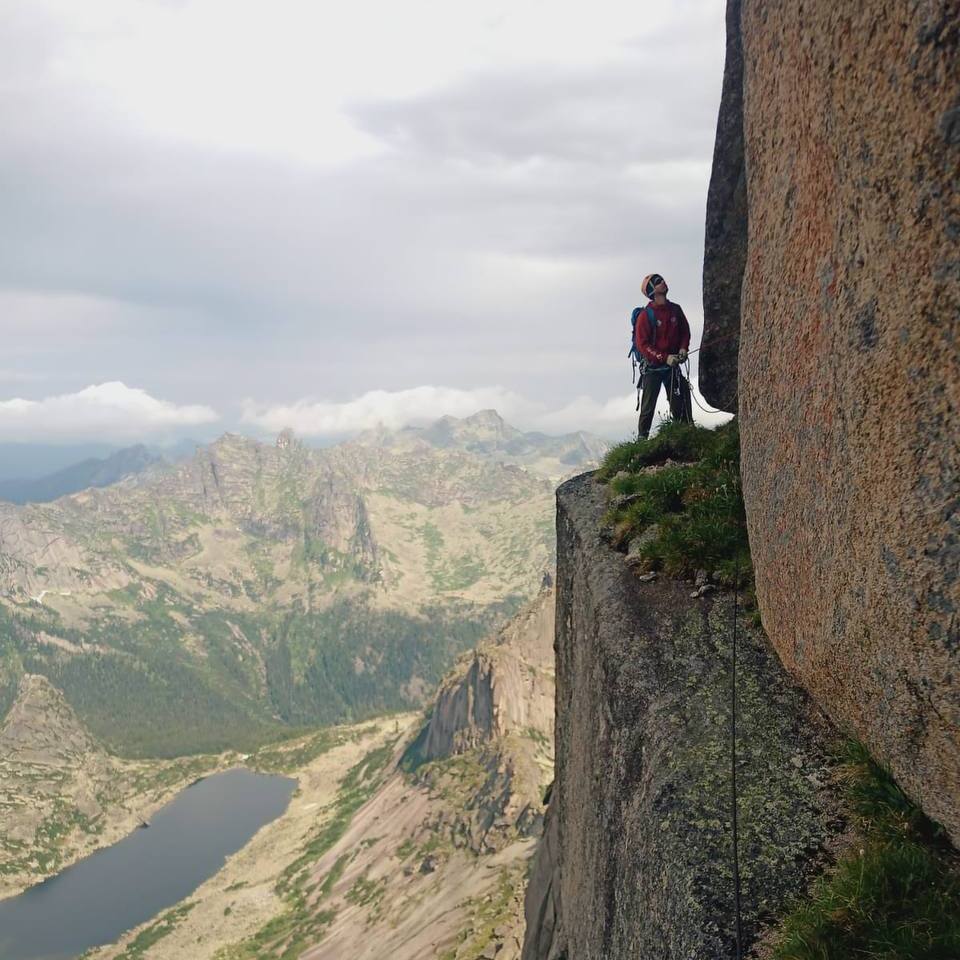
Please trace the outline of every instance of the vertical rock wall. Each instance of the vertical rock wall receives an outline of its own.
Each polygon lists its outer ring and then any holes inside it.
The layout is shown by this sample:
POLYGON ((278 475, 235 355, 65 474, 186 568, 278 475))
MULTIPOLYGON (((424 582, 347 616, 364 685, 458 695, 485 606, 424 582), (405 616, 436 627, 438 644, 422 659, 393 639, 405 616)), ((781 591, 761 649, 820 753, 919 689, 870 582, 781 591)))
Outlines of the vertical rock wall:
MULTIPOLYGON (((740 307, 739 389, 744 487, 761 610, 766 630, 785 663, 844 728, 863 740, 929 814, 945 824, 956 843, 960 838, 960 458, 957 445, 960 392, 960 7, 956 0, 885 0, 864 5, 776 0, 742 0, 743 118, 749 219, 747 256, 740 307)), ((708 244, 705 275, 737 270, 738 249, 708 244)), ((718 153, 717 168, 737 165, 737 156, 718 153)), ((715 318, 704 340, 727 329, 715 318)))
POLYGON ((747 245, 747 210, 743 136, 743 60, 740 28, 741 0, 728 0, 726 16, 727 28, 726 52, 721 103, 714 148, 714 160, 708 196, 705 230, 705 255, 703 277, 703 305, 705 330, 698 363, 698 387, 707 401, 722 410, 737 412, 737 362, 740 322, 740 300, 747 245))
MULTIPOLYGON (((605 494, 588 475, 565 483, 558 492, 556 776, 544 836, 533 868, 526 903, 527 928, 523 960, 707 960, 733 956, 729 754, 731 597, 691 599, 688 585, 668 580, 641 585, 620 555, 600 540, 605 494)), ((792 685, 762 638, 742 623, 739 663, 741 852, 746 937, 755 934, 760 916, 773 914, 805 883, 804 866, 829 832, 832 802, 821 744, 823 721, 804 695, 792 685)))
POLYGON ((516 731, 546 737, 552 735, 554 691, 553 646, 555 606, 554 591, 548 587, 502 629, 493 641, 482 644, 441 682, 430 718, 416 747, 418 762, 424 762, 457 754, 516 731))

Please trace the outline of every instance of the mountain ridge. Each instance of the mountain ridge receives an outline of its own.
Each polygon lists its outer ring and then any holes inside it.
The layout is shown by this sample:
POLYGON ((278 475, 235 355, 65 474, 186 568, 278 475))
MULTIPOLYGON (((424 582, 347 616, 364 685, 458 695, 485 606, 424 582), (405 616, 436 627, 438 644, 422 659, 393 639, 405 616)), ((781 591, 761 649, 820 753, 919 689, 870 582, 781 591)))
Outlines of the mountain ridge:
MULTIPOLYGON (((98 737, 128 756, 255 747, 273 736, 290 736, 291 725, 348 722, 384 711, 416 709, 456 657, 534 596, 553 561, 553 483, 548 473, 560 467, 556 456, 528 466, 505 462, 501 454, 438 448, 406 435, 381 447, 354 441, 315 451, 285 431, 273 445, 228 433, 181 463, 160 466, 121 485, 85 490, 49 504, 0 505, 0 620, 19 624, 15 652, 21 669, 50 676, 98 737)), ((500 418, 491 413, 473 423, 502 433, 500 418)))
POLYGON ((164 462, 163 458, 153 453, 142 443, 112 452, 104 458, 91 457, 43 476, 0 480, 0 500, 17 504, 49 502, 91 487, 101 487, 108 486, 145 471, 164 462))

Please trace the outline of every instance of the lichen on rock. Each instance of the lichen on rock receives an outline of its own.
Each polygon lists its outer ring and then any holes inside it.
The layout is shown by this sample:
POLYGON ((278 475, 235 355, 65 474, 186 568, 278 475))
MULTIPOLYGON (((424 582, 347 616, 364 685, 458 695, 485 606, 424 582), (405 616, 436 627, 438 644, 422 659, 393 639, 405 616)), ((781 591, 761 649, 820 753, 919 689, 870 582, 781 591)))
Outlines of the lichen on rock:
MULTIPOLYGON (((730 723, 732 594, 718 593, 691 601, 688 585, 666 579, 640 585, 623 557, 603 542, 599 533, 605 506, 604 490, 587 475, 568 482, 558 490, 557 763, 545 838, 541 844, 528 891, 525 960, 555 960, 563 956, 587 960, 626 960, 633 957, 698 958, 731 955, 733 932, 730 796, 730 723)), ((833 730, 809 699, 793 684, 760 634, 741 617, 738 679, 740 848, 745 930, 749 937, 805 885, 811 861, 836 827, 836 803, 828 743, 833 730)))

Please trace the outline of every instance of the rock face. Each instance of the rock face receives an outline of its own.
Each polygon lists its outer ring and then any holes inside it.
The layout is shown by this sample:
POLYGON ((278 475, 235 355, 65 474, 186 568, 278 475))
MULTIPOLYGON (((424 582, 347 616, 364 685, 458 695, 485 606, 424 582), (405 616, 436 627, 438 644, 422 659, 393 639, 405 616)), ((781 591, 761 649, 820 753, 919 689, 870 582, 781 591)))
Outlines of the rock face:
MULTIPOLYGON (((638 957, 695 960, 733 956, 733 895, 731 878, 729 729, 731 598, 718 595, 691 601, 689 586, 668 580, 640 585, 624 559, 599 539, 606 498, 589 475, 565 483, 558 492, 556 780, 550 800, 545 838, 540 845, 527 894, 524 960, 633 960, 638 957)), ((802 862, 827 836, 834 803, 822 743, 826 730, 822 716, 790 681, 759 635, 742 623, 738 654, 741 853, 745 934, 755 934, 759 916, 776 911, 804 885, 802 862)))
MULTIPOLYGON (((955 2, 883 3, 859 7, 820 1, 799 5, 742 0, 743 117, 749 224, 740 318, 739 379, 743 479, 759 600, 765 628, 784 662, 842 726, 861 738, 919 804, 960 842, 960 520, 957 512, 960 464, 956 435, 960 398, 960 193, 957 188, 960 165, 960 19, 955 2)), ((738 247, 708 242, 705 277, 737 273, 738 247)), ((735 150, 716 156, 714 180, 731 179, 739 161, 735 150)), ((708 318, 705 340, 735 327, 737 320, 729 306, 723 316, 708 318)), ((732 357, 705 357, 707 381, 732 364, 732 357)), ((730 84, 721 111, 737 112, 738 91, 730 84)), ((725 212, 714 205, 707 220, 725 212)))
POLYGON ((329 928, 304 936, 303 960, 375 960, 387 956, 399 960, 442 957, 452 960, 519 960, 523 934, 523 892, 527 870, 543 821, 542 791, 552 777, 554 592, 547 586, 534 601, 472 655, 462 660, 441 685, 427 724, 416 739, 387 768, 382 784, 352 819, 342 837, 306 867, 308 910, 315 915, 329 913, 329 928))
POLYGON ((535 731, 547 738, 553 734, 554 694, 553 650, 555 602, 553 589, 545 589, 533 603, 507 624, 492 643, 482 646, 468 656, 464 669, 449 675, 440 687, 422 747, 422 758, 427 761, 454 755, 514 731, 535 731))
POLYGON ((737 361, 740 321, 740 294, 746 256, 747 218, 743 139, 742 51, 740 33, 741 0, 728 0, 726 54, 721 105, 718 119, 713 168, 709 189, 705 229, 705 255, 703 278, 704 336, 699 358, 698 385, 708 402, 724 411, 735 412, 737 408, 737 361), (722 256, 713 255, 722 250, 722 256))

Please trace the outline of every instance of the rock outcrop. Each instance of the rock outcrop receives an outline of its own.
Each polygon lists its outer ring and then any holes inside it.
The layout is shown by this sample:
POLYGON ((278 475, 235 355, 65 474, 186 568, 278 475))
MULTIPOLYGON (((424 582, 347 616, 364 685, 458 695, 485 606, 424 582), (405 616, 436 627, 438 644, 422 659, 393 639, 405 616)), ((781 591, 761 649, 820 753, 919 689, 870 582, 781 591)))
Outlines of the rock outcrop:
MULTIPOLYGON (((954 842, 960 841, 960 454, 956 436, 960 399, 960 49, 960 18, 955 2, 881 3, 858 7, 819 0, 801 5, 742 0, 742 16, 729 18, 732 30, 740 28, 743 54, 742 92, 728 75, 720 122, 734 128, 742 94, 747 212, 731 214, 748 241, 739 317, 731 299, 720 316, 707 312, 706 342, 739 327, 739 404, 744 492, 763 624, 783 660, 840 725, 861 739, 929 815, 945 824, 954 842)), ((739 245, 709 235, 704 277, 735 276, 739 269, 739 245)), ((740 161, 733 137, 715 158, 714 183, 732 183, 740 161)), ((727 375, 734 358, 720 351, 701 360, 707 383, 727 375)), ((726 193, 712 190, 708 223, 731 213, 726 193)))
POLYGON ((422 759, 426 761, 452 756, 514 731, 532 731, 546 738, 552 736, 554 719, 554 677, 553 654, 555 601, 553 589, 545 589, 535 601, 506 625, 493 642, 483 645, 469 655, 460 670, 453 672, 441 685, 423 738, 422 759))
MULTIPOLYGON (((691 960, 732 956, 734 931, 730 820, 730 672, 732 597, 714 594, 693 601, 688 586, 668 579, 640 585, 624 558, 601 540, 605 492, 587 475, 565 483, 558 492, 556 779, 550 800, 545 838, 540 844, 527 895, 524 960, 633 960, 638 957, 691 960)), ((740 841, 745 935, 754 935, 761 915, 771 915, 805 885, 804 867, 835 826, 830 766, 822 745, 829 729, 822 715, 789 679, 759 633, 740 621, 739 666, 740 841)))
POLYGON ((382 783, 346 826, 340 838, 313 860, 304 859, 307 917, 327 915, 329 927, 303 936, 305 960, 377 960, 385 956, 403 960, 442 956, 454 960, 519 960, 523 934, 523 893, 526 873, 543 821, 542 793, 552 774, 554 592, 548 587, 501 631, 460 662, 443 683, 421 734, 388 766, 382 783))
POLYGON ((728 0, 726 53, 722 95, 715 140, 713 169, 709 188, 705 230, 705 256, 703 278, 704 333, 698 365, 698 387, 707 401, 720 409, 735 413, 737 406, 737 360, 740 319, 740 295, 746 256, 747 218, 742 119, 743 109, 742 78, 743 64, 740 28, 741 0, 728 0), (715 251, 723 251, 723 257, 710 256, 715 251))

